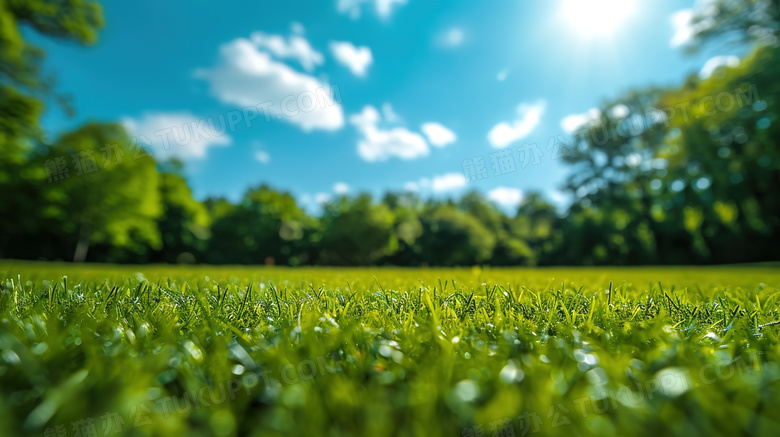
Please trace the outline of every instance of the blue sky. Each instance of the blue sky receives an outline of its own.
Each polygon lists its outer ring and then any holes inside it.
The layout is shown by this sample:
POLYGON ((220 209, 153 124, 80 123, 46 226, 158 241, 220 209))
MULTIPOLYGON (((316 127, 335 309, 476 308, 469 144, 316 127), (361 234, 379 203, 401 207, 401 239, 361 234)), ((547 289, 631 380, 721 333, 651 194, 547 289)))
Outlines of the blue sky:
POLYGON ((575 1, 431 0, 145 1, 107 0, 105 4, 106 25, 96 46, 84 48, 57 42, 39 41, 48 51, 46 66, 58 75, 58 91, 73 94, 77 116, 68 118, 52 104, 43 122, 52 135, 89 120, 121 120, 143 144, 147 139, 158 157, 177 156, 186 162, 187 178, 197 198, 224 196, 237 201, 248 187, 266 183, 291 192, 311 211, 319 202, 339 192, 379 194, 388 190, 414 189, 424 196, 455 196, 477 188, 510 210, 526 191, 537 190, 560 202, 557 191, 569 169, 546 148, 549 138, 566 134, 561 120, 582 113, 634 86, 680 84, 687 74, 697 72, 714 53, 686 57, 677 45, 685 36, 683 28, 672 23, 693 1, 650 0, 595 0, 609 7, 590 21, 575 1), (507 147, 518 160, 519 146, 537 143, 544 154, 537 161, 508 174, 494 175, 489 154, 507 147), (467 184, 463 178, 463 160, 482 155, 490 177, 467 184), (191 123, 203 120, 200 138, 193 137, 191 123), (235 128, 220 135, 215 130, 231 119, 235 128))

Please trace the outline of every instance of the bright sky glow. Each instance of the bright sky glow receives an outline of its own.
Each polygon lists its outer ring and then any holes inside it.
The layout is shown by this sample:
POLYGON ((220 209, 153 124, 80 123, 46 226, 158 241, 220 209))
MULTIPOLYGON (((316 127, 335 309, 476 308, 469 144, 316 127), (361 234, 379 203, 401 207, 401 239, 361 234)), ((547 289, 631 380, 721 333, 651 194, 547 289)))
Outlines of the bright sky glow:
POLYGON ((685 56, 674 44, 690 33, 684 11, 694 7, 694 0, 585 0, 460 2, 440 1, 433 15, 429 2, 400 0, 309 0, 303 9, 298 2, 242 2, 240 7, 215 9, 208 2, 138 0, 134 2, 105 2, 106 26, 97 45, 85 48, 40 38, 33 40, 46 50, 45 68, 57 74, 58 90, 74 96, 75 117, 68 117, 52 100, 42 122, 51 137, 92 120, 119 120, 137 137, 143 134, 159 159, 177 158, 185 162, 185 175, 197 199, 220 195, 239 202, 247 188, 266 184, 292 193, 304 207, 316 212, 322 199, 367 192, 379 198, 385 191, 415 191, 422 196, 457 197, 471 190, 479 191, 512 213, 524 194, 540 190, 547 198, 561 203, 560 187, 571 169, 563 160, 553 158, 551 139, 569 139, 571 131, 599 114, 591 109, 629 89, 656 84, 674 84, 699 71, 716 54, 702 74, 711 74, 720 65, 734 65, 731 51, 685 56), (517 171, 504 175, 494 170, 491 154, 507 148, 517 161, 517 171), (489 177, 467 183, 463 175, 463 162, 474 157, 483 158, 489 177), (536 143, 543 154, 524 163, 519 150, 536 143), (190 23, 210 22, 193 33, 190 23), (145 32, 137 33, 136 22, 145 22, 145 32), (261 105, 259 111, 246 111, 251 105, 261 105))
POLYGON ((566 0, 562 7, 562 11, 568 23, 579 33, 583 35, 598 35, 605 36, 612 35, 635 11, 636 5, 634 0, 566 0))

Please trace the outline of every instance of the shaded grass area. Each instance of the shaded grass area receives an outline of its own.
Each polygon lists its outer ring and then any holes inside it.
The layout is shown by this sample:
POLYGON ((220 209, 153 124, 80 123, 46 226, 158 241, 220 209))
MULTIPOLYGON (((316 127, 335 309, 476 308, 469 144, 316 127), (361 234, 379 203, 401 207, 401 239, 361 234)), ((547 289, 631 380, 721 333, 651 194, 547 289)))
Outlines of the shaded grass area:
POLYGON ((778 337, 780 269, 773 265, 694 268, 566 269, 352 269, 71 265, 2 262, 0 274, 0 435, 340 435, 510 436, 515 435, 777 435, 779 431, 780 382, 778 337))

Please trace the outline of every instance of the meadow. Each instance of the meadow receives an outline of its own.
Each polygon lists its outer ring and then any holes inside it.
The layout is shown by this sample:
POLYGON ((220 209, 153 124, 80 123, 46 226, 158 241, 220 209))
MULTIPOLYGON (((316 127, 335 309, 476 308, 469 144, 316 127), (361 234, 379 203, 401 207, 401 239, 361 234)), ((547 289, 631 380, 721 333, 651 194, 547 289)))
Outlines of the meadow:
POLYGON ((0 435, 91 436, 235 435, 358 436, 422 435, 426 436, 633 435, 779 435, 780 421, 774 411, 780 403, 779 293, 780 271, 776 265, 653 268, 445 269, 352 269, 77 265, 3 261, 0 265, 0 435))

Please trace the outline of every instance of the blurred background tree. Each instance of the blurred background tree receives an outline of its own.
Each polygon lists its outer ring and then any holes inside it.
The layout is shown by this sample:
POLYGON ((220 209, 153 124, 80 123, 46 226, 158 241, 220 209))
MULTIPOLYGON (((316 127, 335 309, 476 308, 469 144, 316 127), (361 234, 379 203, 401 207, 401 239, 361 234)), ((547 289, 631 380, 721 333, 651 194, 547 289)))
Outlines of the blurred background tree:
POLYGON ((430 204, 421 215, 421 219, 423 231, 418 240, 421 250, 421 262, 426 265, 454 266, 463 265, 474 265, 489 262, 496 244, 496 236, 476 217, 461 210, 451 202, 440 204, 430 204))
POLYGON ((695 3, 690 20, 691 36, 685 47, 690 54, 712 44, 723 45, 772 46, 777 44, 780 33, 780 2, 776 0, 710 0, 695 3))
POLYGON ((363 194, 353 198, 342 196, 326 205, 321 219, 322 227, 322 237, 320 242, 321 256, 321 262, 338 265, 373 265, 385 256, 390 254, 398 249, 398 240, 395 230, 395 219, 389 207, 383 203, 375 204, 369 195, 363 194))
POLYGON ((280 193, 266 186, 248 190, 240 204, 225 209, 223 214, 214 220, 207 249, 205 253, 206 261, 214 263, 270 264, 278 263, 296 265, 308 262, 310 256, 304 241, 310 240, 315 230, 314 224, 310 219, 297 205, 290 193, 280 193))
POLYGON ((67 97, 55 94, 53 78, 42 71, 43 50, 26 41, 20 27, 27 27, 42 35, 86 45, 94 43, 103 22, 100 5, 94 1, 0 0, 0 225, 0 257, 126 262, 367 265, 450 266, 482 264, 498 265, 687 264, 777 260, 776 249, 780 240, 780 130, 778 122, 780 9, 776 0, 716 0, 697 3, 691 13, 692 35, 685 48, 691 52, 726 46, 744 51, 738 66, 720 66, 707 77, 692 74, 679 85, 627 90, 614 99, 606 100, 575 133, 563 156, 571 171, 563 187, 571 201, 566 210, 557 209, 538 193, 527 193, 516 210, 509 213, 474 190, 457 199, 422 199, 413 193, 387 193, 377 202, 368 194, 341 196, 323 204, 321 216, 308 215, 290 194, 265 185, 249 190, 237 204, 222 198, 194 200, 180 161, 158 162, 132 142, 120 124, 90 123, 47 142, 38 122, 47 101, 59 101, 67 108, 67 97))
POLYGON ((42 185, 46 180, 46 174, 43 168, 30 163, 40 145, 42 134, 39 124, 39 119, 44 109, 43 98, 55 97, 67 108, 67 98, 53 93, 53 78, 42 71, 43 50, 24 38, 22 27, 29 28, 44 36, 85 45, 96 43, 98 30, 103 26, 102 8, 98 2, 88 0, 77 2, 57 2, 42 0, 0 0, 0 200, 0 216, 2 220, 0 231, 0 256, 16 256, 19 250, 32 254, 36 247, 18 248, 18 238, 23 235, 36 235, 41 226, 39 212, 47 207, 43 203, 42 185))
POLYGON ((50 175, 57 173, 57 160, 70 161, 73 174, 55 183, 47 184, 42 193, 47 204, 42 217, 54 219, 54 223, 47 227, 47 231, 66 238, 60 242, 69 248, 75 235, 75 245, 73 260, 78 262, 86 260, 90 243, 100 243, 142 254, 147 248, 156 249, 161 245, 160 234, 156 221, 162 213, 158 185, 159 175, 155 168, 155 161, 144 152, 133 150, 129 136, 121 125, 90 123, 72 132, 65 133, 50 146, 45 153, 33 161, 37 166, 48 169, 50 175))
POLYGON ((206 260, 203 257, 210 234, 211 218, 205 205, 193 199, 191 191, 187 184, 183 174, 183 164, 176 160, 160 165, 159 184, 159 193, 162 204, 162 214, 157 220, 157 224, 162 240, 162 247, 151 254, 149 261, 154 262, 179 263, 193 263, 206 260))

